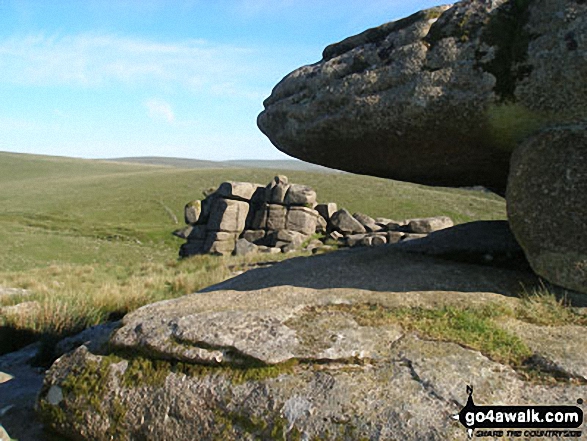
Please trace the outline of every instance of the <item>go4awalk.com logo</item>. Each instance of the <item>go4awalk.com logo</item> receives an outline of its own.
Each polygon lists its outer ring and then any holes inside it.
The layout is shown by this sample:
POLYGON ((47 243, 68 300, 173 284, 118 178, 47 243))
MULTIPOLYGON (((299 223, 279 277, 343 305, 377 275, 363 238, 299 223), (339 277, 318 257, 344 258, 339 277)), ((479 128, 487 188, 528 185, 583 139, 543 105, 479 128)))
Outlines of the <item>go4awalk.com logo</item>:
MULTIPOLYGON (((577 438, 582 436, 581 430, 572 430, 580 428, 583 422, 583 411, 577 406, 478 406, 474 404, 472 386, 467 386, 468 399, 464 408, 452 418, 459 421, 467 430, 469 438, 478 437, 539 438, 549 437, 570 438, 577 438)), ((583 399, 578 399, 577 404, 583 404, 583 399)))

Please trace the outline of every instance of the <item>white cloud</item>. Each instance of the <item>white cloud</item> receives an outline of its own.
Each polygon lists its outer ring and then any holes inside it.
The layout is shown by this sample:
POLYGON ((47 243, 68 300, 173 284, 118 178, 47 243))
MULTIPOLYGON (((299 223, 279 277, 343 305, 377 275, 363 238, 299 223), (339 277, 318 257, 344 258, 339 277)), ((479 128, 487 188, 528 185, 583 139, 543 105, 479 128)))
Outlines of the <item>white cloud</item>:
POLYGON ((168 43, 109 35, 82 34, 73 36, 49 36, 40 35, 0 40, 0 82, 30 85, 59 85, 97 87, 112 83, 168 86, 176 86, 200 90, 219 83, 235 83, 246 89, 246 78, 255 76, 261 69, 252 49, 228 45, 214 44, 201 40, 190 40, 168 43))
POLYGON ((170 104, 164 101, 152 99, 145 102, 145 106, 146 106, 149 112, 149 116, 153 119, 158 120, 164 120, 172 124, 175 120, 175 116, 170 104))

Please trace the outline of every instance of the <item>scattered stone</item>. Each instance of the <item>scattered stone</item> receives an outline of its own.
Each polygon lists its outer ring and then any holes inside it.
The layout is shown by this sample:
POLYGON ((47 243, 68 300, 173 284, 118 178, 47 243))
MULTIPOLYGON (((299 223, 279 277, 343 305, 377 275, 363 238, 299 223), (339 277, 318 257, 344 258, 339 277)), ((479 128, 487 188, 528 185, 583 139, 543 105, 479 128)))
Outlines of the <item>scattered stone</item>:
POLYGON ((387 235, 382 235, 379 234, 372 236, 371 246, 378 246, 387 244, 387 235))
POLYGON ((308 236, 302 233, 292 230, 288 229, 286 230, 281 230, 276 233, 276 240, 285 242, 293 245, 297 248, 306 240, 308 236))
POLYGON ((306 245, 305 250, 310 251, 320 248, 324 245, 323 244, 320 240, 314 239, 313 239, 306 245))
POLYGON ((262 246, 264 247, 259 246, 258 248, 260 252, 270 254, 277 254, 281 253, 282 250, 280 248, 274 247, 268 247, 262 246))
POLYGON ((335 229, 343 234, 351 234, 366 233, 366 230, 363 225, 352 216, 346 209, 342 208, 333 214, 330 220, 330 225, 335 229))
POLYGON ((39 313, 41 308, 39 302, 35 301, 24 301, 26 302, 19 303, 15 305, 0 307, 0 315, 11 316, 16 316, 24 318, 27 317, 32 317, 39 313))
POLYGON ((31 292, 29 290, 18 288, 12 288, 4 287, 0 286, 0 298, 5 297, 26 296, 31 295, 31 292))
POLYGON ((409 220, 408 226, 409 232, 413 233, 422 234, 426 234, 446 228, 452 227, 454 225, 452 220, 446 216, 438 216, 436 217, 413 219, 409 220))
POLYGON ((353 217, 362 224, 367 232, 374 232, 379 231, 383 228, 382 227, 377 225, 374 219, 362 213, 353 213, 353 217))
POLYGON ((256 253, 258 250, 258 246, 248 241, 247 239, 242 238, 237 240, 235 246, 234 251, 234 255, 239 256, 248 255, 246 254, 256 253))
POLYGON ((405 237, 406 233, 395 231, 389 231, 387 234, 387 242, 390 244, 394 244, 399 242, 405 237))
POLYGON ((344 235, 341 233, 335 230, 328 234, 328 238, 335 241, 338 241, 344 238, 344 235))
POLYGON ((250 242, 255 244, 259 243, 264 239, 266 234, 265 230, 247 230, 243 232, 242 237, 243 238, 250 242))
POLYGON ((348 247, 354 247, 363 243, 363 238, 364 240, 367 236, 368 237, 366 233, 361 233, 363 234, 355 234, 347 236, 346 237, 346 243, 348 247))

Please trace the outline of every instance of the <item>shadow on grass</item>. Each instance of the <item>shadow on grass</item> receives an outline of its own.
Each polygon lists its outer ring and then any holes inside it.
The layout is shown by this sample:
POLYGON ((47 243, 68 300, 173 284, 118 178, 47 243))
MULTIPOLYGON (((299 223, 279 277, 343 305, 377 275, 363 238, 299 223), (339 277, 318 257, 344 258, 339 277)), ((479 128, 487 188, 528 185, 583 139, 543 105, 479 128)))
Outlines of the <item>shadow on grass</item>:
POLYGON ((3 355, 7 353, 13 352, 37 341, 40 339, 39 333, 29 330, 16 329, 8 326, 0 326, 0 355, 3 355))

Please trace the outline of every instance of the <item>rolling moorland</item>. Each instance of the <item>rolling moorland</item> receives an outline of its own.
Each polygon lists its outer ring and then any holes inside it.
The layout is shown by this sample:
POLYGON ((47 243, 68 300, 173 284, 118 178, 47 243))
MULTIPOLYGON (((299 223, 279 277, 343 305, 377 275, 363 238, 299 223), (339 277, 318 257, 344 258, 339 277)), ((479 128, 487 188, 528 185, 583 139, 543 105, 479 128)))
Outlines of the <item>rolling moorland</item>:
MULTIPOLYGON (((439 215, 448 215, 457 223, 483 219, 505 219, 505 201, 494 194, 467 190, 435 188, 353 174, 310 172, 263 168, 180 168, 176 162, 175 167, 4 153, 0 154, 0 286, 26 289, 27 295, 0 296, 0 307, 7 307, 24 301, 37 303, 13 313, 11 308, 0 309, 0 353, 8 352, 39 338, 51 343, 63 336, 120 316, 147 303, 190 293, 233 276, 255 260, 276 260, 275 256, 235 257, 198 256, 181 261, 176 258, 181 241, 170 234, 183 223, 183 207, 188 201, 202 197, 202 191, 228 180, 265 183, 278 173, 287 173, 291 182, 307 184, 317 190, 320 202, 335 202, 351 211, 398 219, 439 215)), ((281 259, 302 254, 295 253, 277 257, 281 259)))

